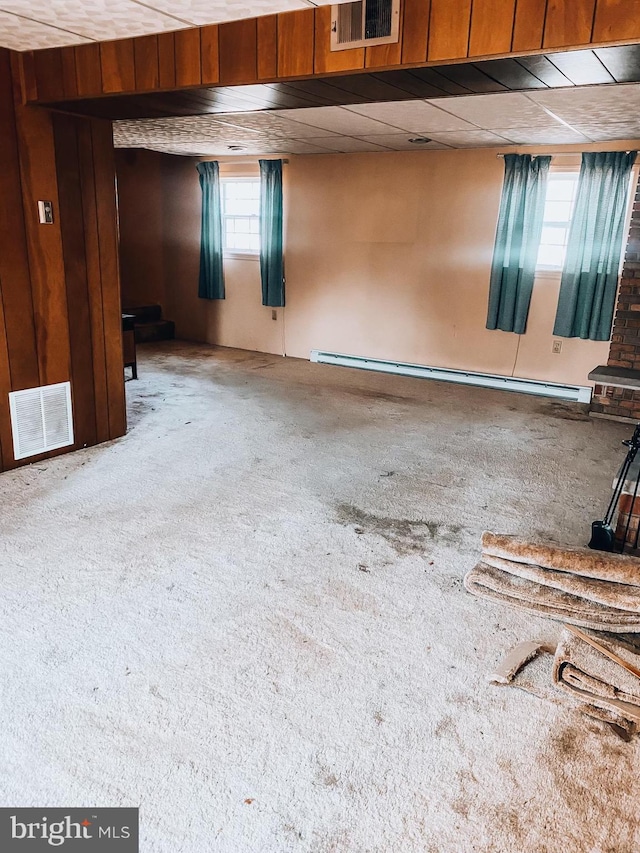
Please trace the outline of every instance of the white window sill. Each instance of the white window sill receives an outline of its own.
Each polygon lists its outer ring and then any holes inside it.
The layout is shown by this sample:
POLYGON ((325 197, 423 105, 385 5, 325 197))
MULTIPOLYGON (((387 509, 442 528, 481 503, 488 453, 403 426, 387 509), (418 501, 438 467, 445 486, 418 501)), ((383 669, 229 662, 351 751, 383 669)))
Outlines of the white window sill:
POLYGON ((222 254, 224 259, 231 259, 246 260, 259 261, 260 257, 259 253, 255 252, 246 252, 226 251, 222 254))
POLYGON ((550 279, 559 280, 562 274, 562 270, 558 269, 546 268, 537 268, 535 274, 535 278, 546 278, 550 279))

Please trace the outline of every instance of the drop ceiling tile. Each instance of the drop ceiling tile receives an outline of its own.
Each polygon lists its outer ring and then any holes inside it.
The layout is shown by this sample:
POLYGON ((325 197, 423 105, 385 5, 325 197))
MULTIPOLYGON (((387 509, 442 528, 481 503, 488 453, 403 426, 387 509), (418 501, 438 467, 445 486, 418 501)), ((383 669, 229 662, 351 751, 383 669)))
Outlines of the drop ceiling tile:
POLYGON ((559 90, 538 91, 530 93, 530 97, 560 118, 573 126, 580 124, 584 126, 605 122, 624 123, 640 113, 640 84, 619 85, 593 86, 559 90))
POLYGON ((413 133, 424 133, 428 135, 429 131, 436 130, 450 131, 462 129, 475 129, 474 125, 462 119, 421 100, 401 101, 355 105, 344 108, 370 119, 381 121, 396 128, 413 133))
POLYGON ((119 147, 151 144, 169 144, 174 142, 189 143, 195 140, 199 142, 206 141, 222 145, 237 144, 247 141, 259 141, 266 136, 253 130, 228 126, 220 123, 208 116, 195 116, 163 119, 118 121, 114 123, 114 137, 119 147))
POLYGON ((640 120, 635 121, 620 122, 608 124, 604 123, 588 125, 580 125, 575 128, 595 142, 602 141, 629 140, 640 139, 640 120))
POLYGON ((304 139, 306 140, 281 140, 276 144, 280 147, 273 146, 264 150, 263 153, 316 154, 325 153, 323 154, 336 153, 318 142, 320 141, 304 139))
POLYGON ((66 0, 0 0, 0 9, 59 28, 86 37, 97 40, 106 40, 177 29, 189 26, 188 22, 183 22, 176 18, 130 0, 66 0))
POLYGON ((388 147, 357 138, 344 136, 334 136, 330 137, 321 137, 304 139, 310 144, 315 144, 335 152, 348 153, 352 153, 376 151, 380 152, 389 151, 388 147))
POLYGON ((77 34, 66 32, 51 26, 14 15, 0 10, 0 46, 17 51, 29 49, 40 49, 81 43, 92 40, 77 34))
MULTIPOLYGON (((194 157, 207 156, 207 152, 197 150, 192 146, 182 145, 174 145, 164 146, 148 145, 135 147, 144 148, 148 150, 169 154, 181 156, 190 156, 194 157)), ((133 147, 135 146, 116 146, 116 148, 121 147, 133 147)))
POLYGON ((517 93, 499 93, 493 94, 477 95, 443 99, 430 99, 430 103, 483 129, 503 128, 508 127, 520 128, 526 126, 550 126, 550 117, 540 105, 531 101, 527 96, 517 93))
POLYGON ((509 142, 504 138, 488 131, 482 130, 477 130, 473 131, 436 132, 433 135, 434 140, 454 148, 467 148, 503 146, 509 142))
POLYGON ((418 151, 441 149, 449 147, 448 145, 438 141, 433 140, 426 144, 419 145, 409 142, 409 136, 405 133, 396 133, 367 136, 361 138, 365 141, 397 151, 405 150, 418 151))
POLYGON ((216 121, 228 126, 255 132, 266 133, 272 136, 295 138, 303 138, 321 135, 330 136, 334 134, 329 130, 319 134, 317 127, 312 127, 297 121, 292 121, 288 116, 289 114, 306 112, 309 110, 297 110, 275 111, 267 111, 247 112, 232 114, 219 115, 216 121))
POLYGON ((236 20, 256 17, 276 12, 284 12, 298 9, 307 8, 311 5, 304 0, 280 0, 276 3, 271 0, 249 0, 245 2, 241 0, 218 0, 214 2, 207 0, 150 0, 150 4, 156 9, 174 16, 198 26, 231 20, 236 20))
POLYGON ((338 106, 329 106, 325 107, 315 107, 296 110, 283 110, 275 111, 277 115, 315 128, 312 135, 318 136, 318 129, 330 132, 321 134, 329 136, 331 132, 351 136, 360 136, 378 133, 388 133, 394 130, 389 125, 379 122, 338 106))
POLYGON ((541 128, 523 128, 517 129, 513 128, 495 129, 495 133, 514 143, 521 144, 551 144, 574 143, 587 143, 592 140, 585 135, 565 125, 557 124, 553 127, 541 128))
MULTIPOLYGON (((116 147, 146 147, 155 150, 170 150, 188 153, 194 152, 217 156, 231 154, 231 146, 240 146, 243 152, 249 154, 276 153, 284 150, 293 153, 314 153, 334 150, 323 140, 306 140, 308 127, 274 117, 267 112, 259 115, 260 121, 254 121, 245 127, 220 121, 209 116, 199 116, 162 119, 118 121, 114 123, 114 143, 116 147), (286 132, 288 124, 297 132, 302 130, 303 139, 286 132)), ((227 118, 235 120, 239 117, 235 115, 227 118)), ((330 139, 339 138, 331 134, 330 139)))

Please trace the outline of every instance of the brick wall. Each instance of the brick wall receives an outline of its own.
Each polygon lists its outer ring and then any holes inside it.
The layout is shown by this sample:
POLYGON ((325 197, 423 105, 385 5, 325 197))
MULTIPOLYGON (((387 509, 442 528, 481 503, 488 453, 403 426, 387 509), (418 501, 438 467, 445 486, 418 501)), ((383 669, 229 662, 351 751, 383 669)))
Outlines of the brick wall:
MULTIPOLYGON (((614 321, 608 362, 608 366, 630 368, 640 371, 640 182, 634 200, 630 231, 627 245, 614 321)), ((640 392, 611 386, 596 385, 590 411, 597 415, 628 419, 634 421, 640 421, 640 392)))

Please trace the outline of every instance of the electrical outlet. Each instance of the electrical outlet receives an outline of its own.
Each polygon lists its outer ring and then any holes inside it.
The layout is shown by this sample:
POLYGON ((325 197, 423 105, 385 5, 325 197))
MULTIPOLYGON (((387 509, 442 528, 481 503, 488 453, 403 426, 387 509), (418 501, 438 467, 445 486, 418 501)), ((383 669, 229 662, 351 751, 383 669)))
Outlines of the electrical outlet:
POLYGON ((278 310, 274 309, 272 311, 272 320, 277 320, 277 311, 278 310))
POLYGON ((560 340, 554 340, 552 346, 552 353, 557 354, 561 353, 562 349, 562 341, 560 340))

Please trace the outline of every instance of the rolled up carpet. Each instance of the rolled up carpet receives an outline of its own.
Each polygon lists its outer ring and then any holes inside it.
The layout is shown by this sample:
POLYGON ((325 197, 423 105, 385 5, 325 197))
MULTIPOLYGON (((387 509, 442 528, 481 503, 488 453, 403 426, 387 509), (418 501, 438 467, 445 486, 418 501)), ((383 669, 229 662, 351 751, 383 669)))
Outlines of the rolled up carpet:
POLYGON ((502 557, 510 561, 552 569, 585 577, 640 587, 640 558, 627 555, 603 552, 581 547, 532 542, 515 536, 485 532, 482 536, 482 552, 498 557, 502 557))
MULTIPOLYGON (((614 714, 625 719, 636 727, 640 726, 640 679, 583 639, 564 629, 554 657, 553 672, 553 681, 575 699, 590 707, 594 716, 599 715, 592 710, 614 714)), ((636 669, 640 669, 640 650, 617 638, 598 633, 587 634, 601 646, 613 653, 636 669)))
POLYGON ((483 551, 481 561, 465 576, 464 583, 468 591, 476 595, 516 607, 540 615, 596 630, 605 630, 613 632, 640 632, 640 558, 597 552, 586 548, 564 547, 546 543, 534 543, 511 536, 485 533, 482 538, 483 551))

